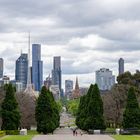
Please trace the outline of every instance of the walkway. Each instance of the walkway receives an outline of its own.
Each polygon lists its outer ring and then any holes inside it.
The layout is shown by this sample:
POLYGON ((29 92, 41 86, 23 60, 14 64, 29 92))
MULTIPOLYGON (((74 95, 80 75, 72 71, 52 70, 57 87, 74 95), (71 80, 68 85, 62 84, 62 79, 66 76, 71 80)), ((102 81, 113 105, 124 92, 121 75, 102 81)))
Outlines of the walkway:
POLYGON ((36 136, 31 140, 115 140, 109 136, 105 135, 84 135, 82 136, 78 135, 80 136, 66 135, 59 135, 56 134, 52 135, 44 135, 36 136))

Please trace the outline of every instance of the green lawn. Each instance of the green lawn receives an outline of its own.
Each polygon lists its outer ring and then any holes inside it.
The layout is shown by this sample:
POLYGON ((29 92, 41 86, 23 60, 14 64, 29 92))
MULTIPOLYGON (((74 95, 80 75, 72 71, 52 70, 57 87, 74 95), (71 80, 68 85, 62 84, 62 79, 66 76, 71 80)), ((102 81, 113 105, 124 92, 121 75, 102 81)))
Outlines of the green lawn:
POLYGON ((34 135, 38 135, 38 132, 34 130, 28 130, 28 135, 26 136, 17 135, 13 135, 7 136, 0 138, 0 140, 31 140, 32 139, 34 135))
POLYGON ((140 136, 136 136, 126 135, 113 135, 115 136, 111 136, 116 140, 140 140, 140 136))
POLYGON ((18 135, 14 135, 12 136, 6 136, 0 139, 1 140, 31 140, 33 137, 33 135, 22 136, 18 135))

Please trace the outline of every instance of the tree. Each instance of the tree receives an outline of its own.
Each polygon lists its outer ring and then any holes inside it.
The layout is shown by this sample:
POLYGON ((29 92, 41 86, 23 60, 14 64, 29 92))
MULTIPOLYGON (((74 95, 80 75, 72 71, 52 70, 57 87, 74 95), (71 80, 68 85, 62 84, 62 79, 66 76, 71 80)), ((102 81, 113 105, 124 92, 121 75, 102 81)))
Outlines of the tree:
POLYGON ((77 115, 76 122, 77 126, 82 129, 84 130, 95 129, 104 129, 106 128, 103 114, 103 104, 100 94, 97 84, 93 85, 91 83, 91 85, 88 91, 87 95, 84 96, 80 98, 80 102, 77 115))
POLYGON ((1 129, 4 130, 17 130, 19 128, 20 124, 20 115, 18 107, 18 104, 15 97, 15 88, 11 85, 13 84, 7 84, 9 85, 5 85, 6 94, 4 99, 2 103, 1 110, 2 120, 2 124, 1 129))
POLYGON ((99 89, 96 83, 93 87, 92 92, 90 94, 90 98, 87 109, 87 117, 85 121, 85 125, 84 123, 86 129, 88 130, 89 129, 104 129, 106 128, 103 114, 103 103, 101 98, 99 89))
POLYGON ((123 127, 126 128, 140 128, 140 110, 138 102, 135 94, 135 90, 134 87, 131 87, 128 92, 127 101, 126 109, 125 110, 123 116, 123 127))
POLYGON ((41 92, 37 101, 36 109, 35 110, 35 115, 37 123, 37 130, 39 133, 43 132, 43 134, 52 133, 59 125, 59 113, 57 105, 53 97, 52 93, 48 90, 47 90, 45 86, 43 86, 41 92))

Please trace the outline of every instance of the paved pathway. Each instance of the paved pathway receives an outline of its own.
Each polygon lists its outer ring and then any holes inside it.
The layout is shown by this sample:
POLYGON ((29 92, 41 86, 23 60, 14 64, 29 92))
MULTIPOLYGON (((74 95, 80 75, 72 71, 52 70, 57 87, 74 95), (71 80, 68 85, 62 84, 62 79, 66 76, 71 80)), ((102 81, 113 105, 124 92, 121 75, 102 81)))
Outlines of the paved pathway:
POLYGON ((114 139, 107 135, 87 135, 79 136, 81 135, 77 136, 69 135, 70 134, 66 135, 61 135, 55 134, 53 135, 44 135, 36 136, 31 140, 114 140, 114 139))

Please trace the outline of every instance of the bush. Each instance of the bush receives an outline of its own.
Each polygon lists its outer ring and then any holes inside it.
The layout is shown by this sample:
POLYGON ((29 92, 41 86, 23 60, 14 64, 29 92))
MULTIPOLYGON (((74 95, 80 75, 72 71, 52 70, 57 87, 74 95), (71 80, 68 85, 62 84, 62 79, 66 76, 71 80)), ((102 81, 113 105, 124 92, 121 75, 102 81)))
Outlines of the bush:
POLYGON ((18 130, 6 130, 6 135, 19 135, 20 133, 20 131, 18 130))
POLYGON ((6 132, 5 134, 5 131, 0 131, 0 137, 5 136, 6 132))

